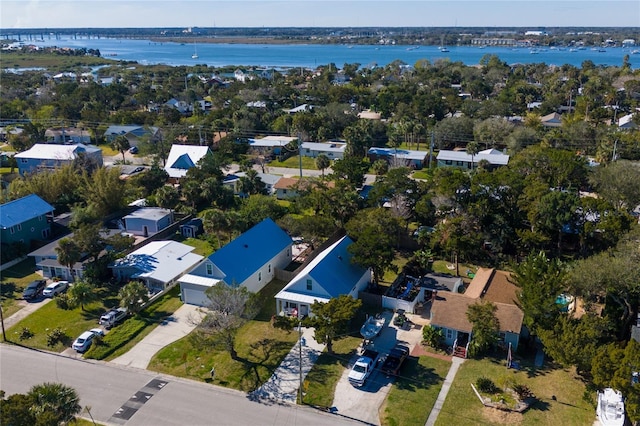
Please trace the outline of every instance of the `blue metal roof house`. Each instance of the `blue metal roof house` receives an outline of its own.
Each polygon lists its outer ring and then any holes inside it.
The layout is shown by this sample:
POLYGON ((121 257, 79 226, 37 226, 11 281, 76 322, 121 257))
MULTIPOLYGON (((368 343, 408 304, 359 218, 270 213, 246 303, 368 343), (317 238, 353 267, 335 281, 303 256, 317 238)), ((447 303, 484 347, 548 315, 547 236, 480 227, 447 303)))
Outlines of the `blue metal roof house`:
POLYGON ((280 315, 300 315, 304 316, 312 315, 310 305, 316 301, 327 302, 332 298, 347 294, 357 299, 359 292, 365 289, 371 280, 371 269, 352 263, 352 255, 347 249, 353 242, 348 236, 344 236, 319 254, 288 284, 275 296, 277 311, 280 315))
POLYGON ((53 217, 54 206, 53 207, 34 193, 16 200, 0 205, 0 240, 3 246, 18 243, 24 244, 28 248, 33 240, 45 240, 49 238, 51 234, 51 224, 53 217))
POLYGON ((207 305, 207 298, 205 292, 208 288, 221 283, 242 286, 253 292, 257 292, 274 278, 276 268, 282 269, 292 261, 292 238, 271 219, 267 218, 209 256, 187 274, 179 278, 183 302, 201 306, 207 305))

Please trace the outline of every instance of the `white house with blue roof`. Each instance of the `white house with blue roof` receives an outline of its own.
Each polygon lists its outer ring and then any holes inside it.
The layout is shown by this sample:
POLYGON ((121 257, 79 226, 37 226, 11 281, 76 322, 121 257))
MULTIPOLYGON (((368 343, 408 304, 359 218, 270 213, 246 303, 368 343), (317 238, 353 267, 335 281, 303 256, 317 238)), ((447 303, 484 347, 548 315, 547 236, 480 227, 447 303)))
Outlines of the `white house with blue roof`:
POLYGON ((317 301, 327 303, 330 299, 344 295, 349 295, 357 299, 360 291, 364 290, 371 281, 372 274, 370 269, 363 267, 352 262, 352 255, 347 249, 353 242, 348 236, 344 236, 319 254, 288 284, 275 296, 277 312, 281 315, 302 316, 307 316, 312 314, 310 305, 317 301))
POLYGON ((196 167, 199 161, 206 156, 211 154, 211 151, 208 146, 187 145, 173 144, 167 159, 164 170, 168 173, 170 180, 174 181, 174 182, 186 176, 187 172, 190 168, 196 167))
POLYGON ((49 238, 51 234, 51 223, 53 220, 53 215, 54 207, 35 194, 32 194, 0 205, 0 241, 3 246, 15 243, 19 243, 29 247, 32 241, 37 240, 45 240, 49 238))
POLYGON ((208 288, 221 283, 246 287, 250 291, 257 292, 274 278, 276 268, 283 269, 292 261, 292 239, 272 219, 267 218, 209 256, 180 279, 182 302, 205 307, 209 302, 205 293, 208 288))

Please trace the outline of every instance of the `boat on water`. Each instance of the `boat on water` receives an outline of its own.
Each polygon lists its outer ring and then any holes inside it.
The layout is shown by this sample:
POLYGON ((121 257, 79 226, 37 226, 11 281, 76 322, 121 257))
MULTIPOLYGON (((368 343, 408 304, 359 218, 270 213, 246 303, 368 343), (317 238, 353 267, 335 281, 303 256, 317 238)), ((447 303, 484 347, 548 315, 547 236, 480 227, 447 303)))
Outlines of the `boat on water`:
POLYGON ((370 340, 376 337, 381 331, 384 326, 385 322, 384 318, 377 315, 368 317, 364 324, 362 326, 360 332, 365 339, 370 340))
POLYGON ((623 426, 625 423, 625 411, 623 398, 621 392, 611 388, 605 388, 603 392, 598 392, 597 413, 598 418, 602 426, 623 426))
POLYGON ((199 57, 197 51, 197 46, 195 42, 194 43, 194 52, 191 57, 193 59, 198 59, 199 57))

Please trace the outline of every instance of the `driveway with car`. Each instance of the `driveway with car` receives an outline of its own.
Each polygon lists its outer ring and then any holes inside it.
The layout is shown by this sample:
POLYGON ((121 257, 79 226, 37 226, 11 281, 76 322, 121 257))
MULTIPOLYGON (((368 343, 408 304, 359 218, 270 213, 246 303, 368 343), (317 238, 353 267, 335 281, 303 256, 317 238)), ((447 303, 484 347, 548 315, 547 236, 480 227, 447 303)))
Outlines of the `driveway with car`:
MULTIPOLYGON (((345 369, 335 388, 333 407, 337 413, 352 418, 371 424, 380 425, 378 410, 386 398, 394 379, 379 372, 383 362, 379 362, 375 369, 362 387, 355 387, 350 384, 348 378, 350 368, 345 369)), ((411 349, 422 340, 421 327, 415 325, 408 329, 401 329, 393 325, 393 312, 387 311, 383 313, 386 321, 385 326, 379 336, 374 339, 373 344, 366 347, 380 352, 381 356, 386 355, 398 343, 403 343, 411 349)), ((356 361, 358 354, 350 361, 350 367, 356 361)), ((401 368, 399 374, 403 374, 401 368)))

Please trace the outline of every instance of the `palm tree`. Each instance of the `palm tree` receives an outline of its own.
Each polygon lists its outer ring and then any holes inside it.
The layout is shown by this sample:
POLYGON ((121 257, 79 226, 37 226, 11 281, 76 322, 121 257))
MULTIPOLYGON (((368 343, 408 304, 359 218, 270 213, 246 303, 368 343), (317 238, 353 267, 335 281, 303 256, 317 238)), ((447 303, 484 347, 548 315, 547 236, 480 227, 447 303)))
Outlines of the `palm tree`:
POLYGON ((32 409, 36 416, 36 419, 42 419, 44 422, 37 421, 37 424, 59 424, 63 422, 67 423, 75 419, 75 416, 81 412, 82 408, 79 403, 80 399, 75 389, 60 383, 45 383, 33 386, 27 394, 34 403, 32 409))
POLYGON ((59 264, 66 266, 69 270, 70 277, 73 281, 74 270, 73 267, 82 257, 82 253, 80 248, 78 244, 73 240, 69 238, 62 238, 58 243, 58 247, 54 248, 57 254, 57 259, 59 264))
POLYGON ((89 303, 95 300, 96 296, 94 288, 92 285, 85 281, 82 280, 77 282, 72 286, 70 288, 68 292, 71 300, 75 306, 80 305, 82 311, 84 311, 84 305, 89 303))
POLYGON ((474 141, 467 143, 466 150, 467 154, 471 155, 471 164, 472 172, 474 169, 474 159, 475 155, 477 155, 479 151, 479 143, 474 141))
POLYGON ((329 158, 325 155, 321 154, 316 157, 315 162, 316 167, 322 172, 322 178, 324 181, 325 173, 325 169, 329 168, 331 163, 329 158))
POLYGON ((125 161, 125 153, 129 148, 130 150, 130 145, 129 141, 125 136, 121 135, 115 138, 111 144, 111 145, 113 149, 118 151, 122 154, 123 160, 123 165, 125 161))
POLYGON ((149 300, 148 289, 141 281, 131 281, 119 290, 118 298, 119 296, 121 306, 127 308, 128 312, 133 313, 137 313, 145 303, 149 300))

